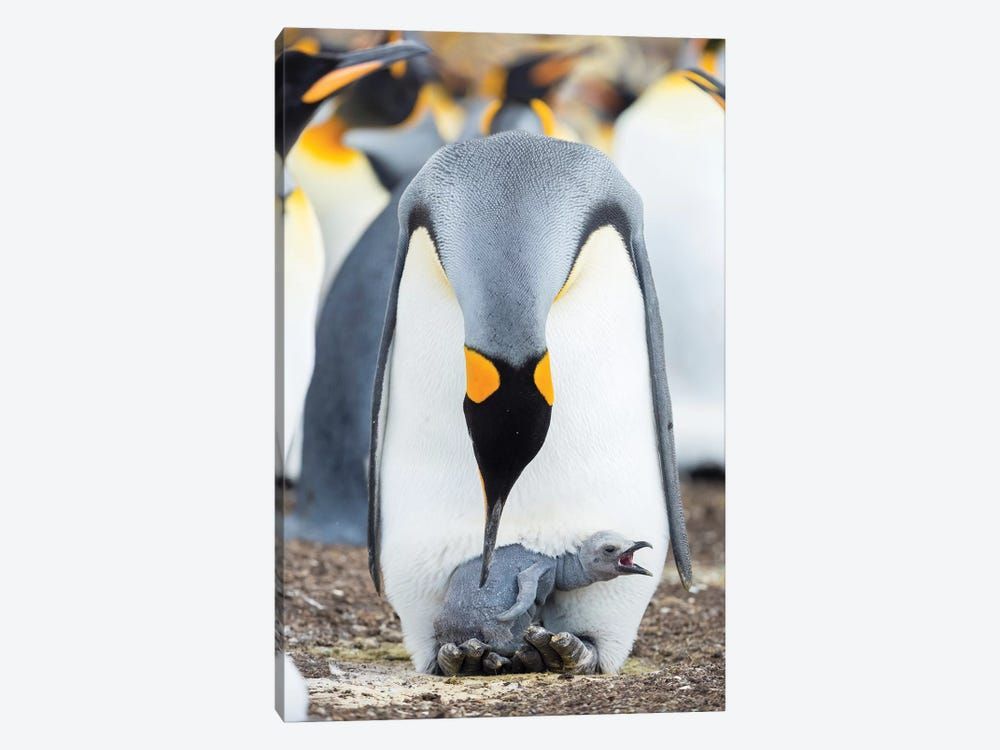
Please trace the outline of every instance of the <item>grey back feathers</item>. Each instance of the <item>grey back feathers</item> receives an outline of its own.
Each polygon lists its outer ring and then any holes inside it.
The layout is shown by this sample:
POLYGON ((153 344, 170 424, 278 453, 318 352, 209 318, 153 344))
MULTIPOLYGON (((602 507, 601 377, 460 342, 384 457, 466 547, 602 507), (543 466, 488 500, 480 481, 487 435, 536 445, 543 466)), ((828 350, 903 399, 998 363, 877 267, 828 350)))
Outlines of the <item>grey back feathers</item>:
POLYGON ((547 599, 555 586, 555 559, 529 550, 520 545, 507 545, 496 550, 490 576, 480 588, 480 557, 461 564, 451 575, 442 607, 434 622, 435 636, 440 646, 446 643, 462 643, 474 637, 490 645, 492 650, 509 657, 523 642, 523 633, 535 619, 539 608, 547 599), (513 616, 503 617, 519 599, 524 571, 533 571, 534 588, 524 606, 513 616))
POLYGON ((660 315, 644 242, 641 198, 607 157, 592 147, 517 131, 442 147, 414 178, 400 200, 398 249, 375 377, 369 469, 369 567, 377 590, 381 591, 379 467, 386 366, 394 332, 400 280, 410 236, 419 226, 428 229, 464 315, 466 344, 483 353, 518 365, 545 351, 545 323, 551 303, 564 284, 585 241, 593 231, 608 224, 617 230, 629 251, 644 300, 652 396, 666 506, 675 561, 684 587, 691 586, 690 560, 674 451, 672 416, 666 377, 660 315))

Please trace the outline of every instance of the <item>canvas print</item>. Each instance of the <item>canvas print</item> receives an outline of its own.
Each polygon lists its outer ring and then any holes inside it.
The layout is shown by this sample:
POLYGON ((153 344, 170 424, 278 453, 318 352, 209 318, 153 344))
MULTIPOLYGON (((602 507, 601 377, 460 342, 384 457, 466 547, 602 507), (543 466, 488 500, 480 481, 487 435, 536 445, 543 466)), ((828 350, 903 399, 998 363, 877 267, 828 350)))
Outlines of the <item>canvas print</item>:
POLYGON ((276 706, 286 721, 711 711, 725 708, 724 204, 725 40, 575 36, 391 30, 284 29, 275 45, 276 395, 276 706))

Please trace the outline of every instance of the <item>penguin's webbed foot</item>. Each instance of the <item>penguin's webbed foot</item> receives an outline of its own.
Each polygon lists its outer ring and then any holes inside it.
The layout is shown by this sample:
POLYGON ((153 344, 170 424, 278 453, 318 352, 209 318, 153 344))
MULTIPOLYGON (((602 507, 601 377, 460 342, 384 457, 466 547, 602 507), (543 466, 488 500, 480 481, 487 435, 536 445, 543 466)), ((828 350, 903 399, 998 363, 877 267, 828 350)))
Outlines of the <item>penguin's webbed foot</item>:
POLYGON ((473 638, 460 645, 445 643, 439 649, 437 657, 438 670, 445 676, 482 674, 484 670, 483 665, 484 657, 487 653, 487 646, 477 639, 473 638))
POLYGON ((525 640, 536 649, 546 669, 550 671, 572 674, 595 674, 599 669, 597 646, 587 640, 567 632, 553 634, 541 626, 533 625, 525 632, 525 640))

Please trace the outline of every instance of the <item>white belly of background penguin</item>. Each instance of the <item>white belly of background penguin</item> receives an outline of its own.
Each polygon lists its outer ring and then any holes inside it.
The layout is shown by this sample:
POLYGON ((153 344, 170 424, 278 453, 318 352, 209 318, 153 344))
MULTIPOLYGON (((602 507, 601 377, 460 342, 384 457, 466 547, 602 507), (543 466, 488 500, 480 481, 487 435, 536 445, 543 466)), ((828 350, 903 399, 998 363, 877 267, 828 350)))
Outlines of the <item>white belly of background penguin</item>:
POLYGON ((631 649, 643 613, 661 576, 669 534, 685 586, 691 579, 677 480, 658 311, 642 240, 641 204, 614 166, 597 149, 521 133, 507 133, 442 149, 415 178, 400 205, 401 245, 376 387, 370 550, 373 576, 401 618, 405 644, 419 670, 431 669, 437 655, 433 623, 454 568, 483 553, 485 575, 495 546, 515 543, 553 557, 571 550, 596 529, 609 528, 653 544, 648 566, 653 574, 557 593, 541 613, 545 628, 585 636, 596 646, 601 671, 617 672, 631 649), (487 519, 484 541, 483 497, 487 519))
POLYGON ((692 470, 703 466, 724 467, 724 382, 725 144, 724 88, 712 95, 692 81, 712 82, 708 78, 689 71, 674 71, 646 92, 621 117, 616 126, 615 161, 646 202, 649 251, 663 316, 665 345, 670 356, 668 364, 678 439, 678 460, 682 469, 692 470))

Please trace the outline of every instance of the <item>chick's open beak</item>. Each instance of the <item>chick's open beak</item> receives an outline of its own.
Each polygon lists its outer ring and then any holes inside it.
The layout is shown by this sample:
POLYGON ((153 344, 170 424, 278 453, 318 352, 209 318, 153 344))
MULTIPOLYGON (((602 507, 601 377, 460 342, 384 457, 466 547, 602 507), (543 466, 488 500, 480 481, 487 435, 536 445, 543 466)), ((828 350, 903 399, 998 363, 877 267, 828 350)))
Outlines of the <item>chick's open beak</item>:
POLYGON ((617 565, 619 572, 623 574, 640 574, 650 576, 654 575, 650 571, 633 562, 634 553, 638 550, 644 548, 652 548, 651 544, 645 541, 640 541, 635 543, 621 554, 619 557, 617 565))

